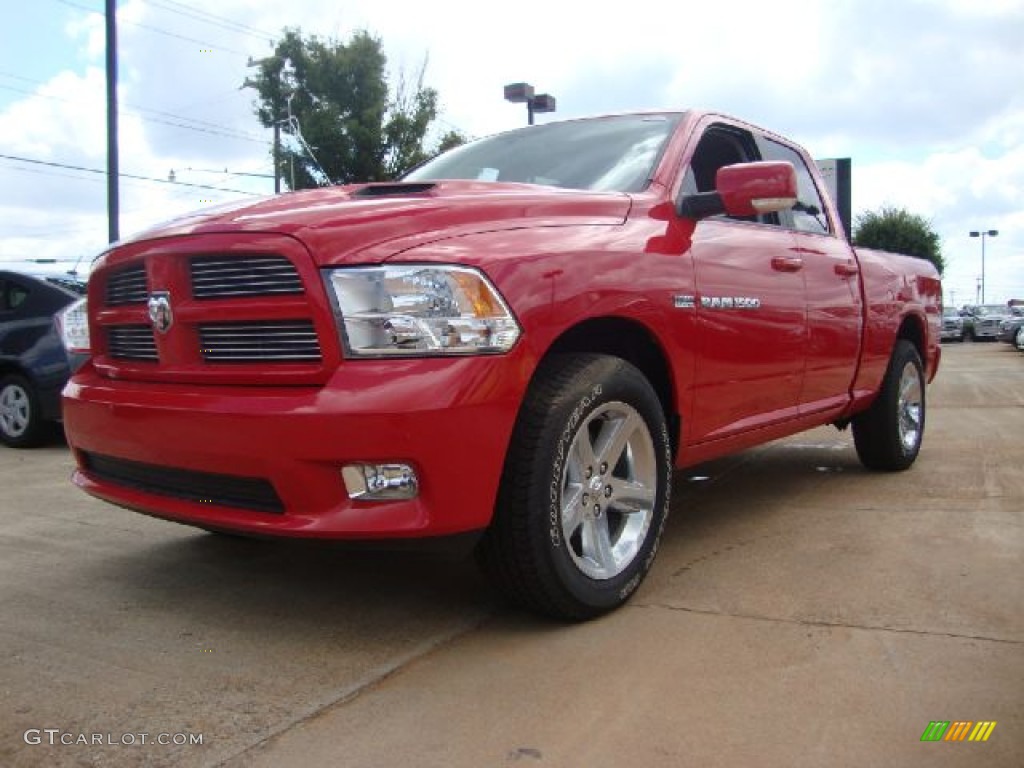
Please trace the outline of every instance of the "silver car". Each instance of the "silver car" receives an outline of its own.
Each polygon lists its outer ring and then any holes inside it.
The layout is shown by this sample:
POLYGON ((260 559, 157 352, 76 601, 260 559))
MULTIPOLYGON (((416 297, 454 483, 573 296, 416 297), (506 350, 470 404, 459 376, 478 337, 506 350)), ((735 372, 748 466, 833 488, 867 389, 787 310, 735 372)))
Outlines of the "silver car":
POLYGON ((1002 322, 1010 317, 1010 309, 1004 305, 983 305, 975 308, 974 317, 973 338, 978 339, 998 339, 1002 322))
POLYGON ((954 340, 959 341, 963 341, 965 337, 965 330, 964 319, 960 314, 959 310, 951 307, 943 308, 943 315, 940 336, 941 341, 954 340))

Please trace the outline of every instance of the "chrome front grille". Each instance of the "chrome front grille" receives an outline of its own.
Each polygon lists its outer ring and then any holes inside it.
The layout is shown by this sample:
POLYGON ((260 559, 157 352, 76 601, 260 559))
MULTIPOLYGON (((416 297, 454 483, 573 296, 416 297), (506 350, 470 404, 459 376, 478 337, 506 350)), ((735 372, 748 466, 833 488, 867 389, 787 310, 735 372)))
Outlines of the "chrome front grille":
POLYGON ((208 385, 311 385, 324 383, 342 359, 319 274, 304 247, 286 235, 223 233, 180 236, 118 247, 93 274, 99 284, 99 300, 90 305, 90 321, 96 344, 93 366, 102 375, 114 379, 208 385), (154 329, 154 316, 162 330, 154 329))
POLYGON ((124 325, 107 327, 107 340, 108 354, 114 358, 128 360, 157 361, 158 355, 152 328, 148 325, 124 325))
POLYGON ((192 294, 198 299, 228 298, 296 294, 303 294, 303 287, 299 274, 292 263, 286 258, 279 256, 252 255, 248 256, 203 256, 190 259, 192 294))
POLYGON ((316 331, 311 320, 286 320, 282 321, 252 321, 221 323, 203 323, 199 325, 199 332, 202 358, 208 362, 244 363, 263 362, 317 362, 321 360, 321 351, 316 331))
POLYGON ((136 303, 145 303, 148 297, 146 272, 143 264, 140 263, 114 273, 108 278, 106 290, 106 303, 113 306, 136 303))

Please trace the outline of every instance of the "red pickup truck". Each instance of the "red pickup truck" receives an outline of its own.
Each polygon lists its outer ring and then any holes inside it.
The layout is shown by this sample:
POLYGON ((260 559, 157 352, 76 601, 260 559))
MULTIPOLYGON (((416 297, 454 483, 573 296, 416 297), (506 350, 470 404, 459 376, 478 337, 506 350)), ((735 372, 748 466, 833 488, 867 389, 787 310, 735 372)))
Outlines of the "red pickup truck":
POLYGON ((905 470, 918 456, 925 424, 925 390, 940 362, 941 281, 927 261, 850 248, 814 164, 800 147, 781 137, 724 115, 691 111, 623 115, 546 124, 479 140, 434 158, 398 183, 361 184, 299 193, 197 213, 117 244, 95 262, 87 294, 92 357, 64 390, 64 417, 81 489, 115 504, 200 528, 257 535, 364 540, 479 535, 476 550, 484 570, 514 602, 550 615, 581 620, 626 602, 651 566, 669 507, 672 471, 822 424, 852 425, 858 456, 871 469, 905 470))

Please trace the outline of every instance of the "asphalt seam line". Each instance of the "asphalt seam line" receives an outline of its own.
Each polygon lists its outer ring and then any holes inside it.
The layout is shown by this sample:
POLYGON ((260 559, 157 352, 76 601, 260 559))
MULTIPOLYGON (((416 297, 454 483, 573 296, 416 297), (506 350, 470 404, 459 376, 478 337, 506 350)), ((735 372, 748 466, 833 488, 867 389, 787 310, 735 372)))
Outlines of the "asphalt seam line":
POLYGON ((633 603, 630 608, 658 608, 672 611, 704 615, 761 621, 771 623, 781 623, 799 626, 854 629, 957 639, 973 640, 1013 645, 1024 645, 1024 641, 1002 638, 903 628, 854 624, 816 620, 793 619, 752 614, 733 613, 666 604, 655 602, 633 603))
POLYGON ((295 728, 300 727, 335 707, 345 705, 399 673, 406 667, 469 634, 477 630, 493 617, 493 612, 487 611, 481 615, 465 622, 450 631, 418 644, 402 655, 373 669, 360 680, 344 688, 302 712, 292 719, 273 728, 255 741, 218 760, 213 764, 217 768, 237 763, 295 728))

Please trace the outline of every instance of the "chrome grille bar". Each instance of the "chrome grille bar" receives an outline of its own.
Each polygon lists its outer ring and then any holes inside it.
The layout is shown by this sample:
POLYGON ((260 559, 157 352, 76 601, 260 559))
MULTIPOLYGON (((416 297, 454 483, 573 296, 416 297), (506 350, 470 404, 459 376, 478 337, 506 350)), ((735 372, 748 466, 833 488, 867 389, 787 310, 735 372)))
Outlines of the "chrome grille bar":
POLYGON ((321 352, 315 328, 310 320, 287 320, 283 321, 256 321, 200 324, 199 329, 201 352, 203 359, 208 362, 255 362, 259 361, 296 362, 317 362, 321 360, 321 352))
POLYGON ((112 326, 107 329, 108 353, 111 357, 122 359, 137 360, 158 361, 158 355, 152 329, 149 325, 127 325, 125 326, 112 326))
POLYGON ((193 296, 198 299, 227 298, 250 296, 293 294, 303 294, 303 286, 298 272, 289 260, 280 256, 240 256, 235 257, 213 256, 193 257, 190 263, 193 296))
POLYGON ((146 303, 148 296, 146 274, 144 264, 138 264, 113 273, 108 279, 106 291, 106 301, 108 305, 118 305, 134 303, 146 303))

